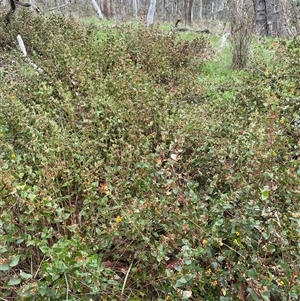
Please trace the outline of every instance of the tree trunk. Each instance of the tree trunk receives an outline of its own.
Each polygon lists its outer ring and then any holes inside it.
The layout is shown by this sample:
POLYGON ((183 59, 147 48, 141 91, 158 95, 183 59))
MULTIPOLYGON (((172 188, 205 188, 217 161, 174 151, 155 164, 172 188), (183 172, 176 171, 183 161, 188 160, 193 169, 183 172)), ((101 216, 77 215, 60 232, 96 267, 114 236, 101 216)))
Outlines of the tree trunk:
POLYGON ((111 7, 111 3, 110 0, 103 0, 103 13, 105 17, 109 19, 110 18, 112 17, 111 7))
POLYGON ((255 17, 256 33, 264 36, 269 35, 267 17, 267 13, 266 4, 265 0, 253 0, 254 2, 255 17))
POLYGON ((101 10, 96 1, 97 0, 91 0, 92 5, 94 9, 97 13, 99 18, 100 19, 102 20, 104 18, 101 10))
POLYGON ((199 14, 198 15, 199 19, 203 19, 203 1, 201 0, 199 0, 199 14))
POLYGON ((194 0, 188 0, 187 3, 187 22, 190 26, 192 23, 192 18, 193 8, 194 0))
POLYGON ((253 0, 254 5, 255 15, 256 33, 260 35, 267 36, 282 36, 286 35, 286 29, 284 23, 284 17, 279 5, 279 0, 253 0))
POLYGON ((215 1, 212 1, 211 6, 211 19, 214 20, 216 19, 215 12, 215 1))
POLYGON ((137 0, 133 0, 132 4, 133 8, 133 16, 136 20, 138 16, 138 7, 137 0))
POLYGON ((154 16, 156 8, 156 0, 150 0, 150 3, 147 16, 147 27, 151 26, 152 24, 153 26, 154 20, 154 16))

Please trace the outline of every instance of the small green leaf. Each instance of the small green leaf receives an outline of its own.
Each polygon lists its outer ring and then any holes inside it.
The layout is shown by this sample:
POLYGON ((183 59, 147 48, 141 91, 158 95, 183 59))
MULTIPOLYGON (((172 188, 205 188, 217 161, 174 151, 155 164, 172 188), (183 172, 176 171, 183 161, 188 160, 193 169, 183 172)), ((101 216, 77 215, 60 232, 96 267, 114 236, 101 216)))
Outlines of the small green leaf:
POLYGON ((39 247, 42 253, 45 254, 48 252, 49 248, 48 246, 41 246, 39 247))
POLYGON ((269 194, 270 190, 269 187, 265 186, 261 193, 261 197, 263 201, 268 199, 269 198, 269 194))
POLYGON ((277 248, 273 245, 269 245, 268 248, 267 248, 270 253, 274 253, 276 249, 277 248))
POLYGON ((221 226, 222 225, 224 220, 222 219, 220 219, 215 222, 215 226, 221 226))
POLYGON ((11 266, 9 267, 15 267, 19 262, 20 256, 17 256, 13 257, 9 265, 11 266))
POLYGON ((249 288, 247 289, 254 301, 260 301, 259 297, 258 297, 252 288, 249 288))
POLYGON ((227 297, 221 296, 220 299, 220 301, 230 301, 231 299, 227 297))
POLYGON ((21 278, 16 277, 12 277, 11 279, 10 277, 9 283, 8 281, 7 285, 12 286, 17 285, 21 283, 21 278))
POLYGON ((8 263, 2 263, 4 264, 0 264, 0 271, 6 271, 10 270, 10 267, 8 263))
POLYGON ((222 217, 221 219, 217 220, 214 224, 212 228, 213 233, 214 232, 218 231, 218 227, 222 225, 224 221, 222 217))
POLYGON ((45 295, 47 291, 47 286, 42 286, 38 287, 38 292, 42 297, 45 296, 45 295))
POLYGON ((31 193, 28 195, 28 197, 30 201, 34 201, 34 200, 36 197, 36 195, 31 193))
POLYGON ((187 282, 186 278, 182 277, 179 279, 178 279, 175 285, 176 288, 178 288, 186 284, 187 282))
POLYGON ((258 275, 257 271, 253 268, 247 271, 248 278, 249 277, 256 280, 258 279, 258 275))
POLYGON ((297 299, 299 296, 297 292, 297 288, 295 287, 294 287, 288 292, 290 293, 288 293, 290 297, 297 299))
POLYGON ((28 280, 28 279, 32 278, 32 275, 24 272, 22 271, 20 275, 22 279, 28 280))
POLYGON ((262 298, 266 301, 270 301, 270 291, 265 291, 264 293, 263 291, 262 298))

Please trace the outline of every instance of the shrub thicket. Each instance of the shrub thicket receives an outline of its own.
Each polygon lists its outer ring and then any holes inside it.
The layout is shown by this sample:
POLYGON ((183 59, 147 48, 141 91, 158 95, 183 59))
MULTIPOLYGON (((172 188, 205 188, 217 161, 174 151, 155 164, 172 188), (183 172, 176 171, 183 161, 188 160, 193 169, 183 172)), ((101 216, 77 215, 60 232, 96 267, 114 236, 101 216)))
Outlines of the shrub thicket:
MULTIPOLYGON (((17 54, 11 38, 21 33, 31 59, 44 71, 39 73, 20 61, 1 70, 0 99, 0 206, 1 298, 21 300, 177 300, 296 300, 300 294, 299 275, 299 165, 294 151, 295 141, 277 112, 282 108, 281 98, 267 88, 276 72, 252 73, 242 79, 244 84, 232 101, 217 98, 203 99, 204 86, 197 79, 210 47, 207 40, 201 37, 188 42, 173 34, 166 34, 154 29, 123 27, 101 29, 84 27, 56 15, 40 18, 24 13, 16 16, 8 33, 1 32, 12 57, 17 54)), ((279 85, 287 97, 299 97, 299 91, 290 89, 286 80, 279 85)), ((280 48, 289 53, 286 64, 296 65, 293 46, 280 48)), ((298 69, 287 69, 286 77, 294 76, 298 69)))

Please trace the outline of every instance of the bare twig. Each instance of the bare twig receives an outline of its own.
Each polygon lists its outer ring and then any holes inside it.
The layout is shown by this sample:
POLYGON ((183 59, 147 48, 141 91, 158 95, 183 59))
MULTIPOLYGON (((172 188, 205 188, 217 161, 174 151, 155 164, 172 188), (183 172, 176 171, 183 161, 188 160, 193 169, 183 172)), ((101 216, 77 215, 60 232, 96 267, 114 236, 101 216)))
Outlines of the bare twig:
POLYGON ((64 274, 66 285, 67 290, 66 295, 66 300, 69 300, 69 286, 67 277, 65 271, 64 274))
POLYGON ((121 294, 121 299, 123 296, 127 280, 131 269, 133 264, 133 262, 132 262, 129 267, 126 274, 122 287, 121 294))

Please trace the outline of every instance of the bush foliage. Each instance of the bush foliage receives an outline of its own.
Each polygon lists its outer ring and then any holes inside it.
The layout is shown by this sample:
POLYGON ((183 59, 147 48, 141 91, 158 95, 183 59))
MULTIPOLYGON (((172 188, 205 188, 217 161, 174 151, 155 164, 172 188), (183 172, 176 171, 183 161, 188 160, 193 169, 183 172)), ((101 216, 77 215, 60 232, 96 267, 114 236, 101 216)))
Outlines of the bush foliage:
MULTIPOLYGON (((211 52, 208 39, 200 36, 191 41, 154 29, 126 26, 107 28, 86 27, 56 14, 38 18, 24 12, 15 16, 7 31, 0 31, 4 62, 0 66, 0 204, 2 209, 0 215, 0 297, 9 300, 231 300, 296 300, 300 297, 299 262, 299 134, 298 130, 299 120, 299 39, 289 42, 274 42, 270 47, 285 60, 275 61, 273 69, 258 61, 254 69, 240 74, 239 84, 230 100, 220 92, 214 95, 207 82, 198 80, 204 65, 211 52), (44 71, 40 73, 20 57, 14 40, 18 33, 22 36, 30 58, 44 71)), ((231 82, 226 88, 234 89, 231 82)))

